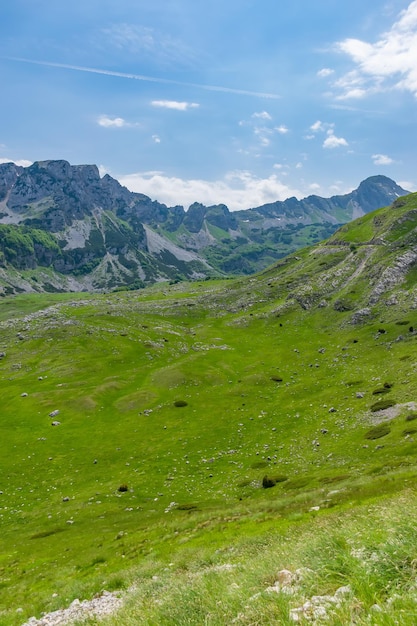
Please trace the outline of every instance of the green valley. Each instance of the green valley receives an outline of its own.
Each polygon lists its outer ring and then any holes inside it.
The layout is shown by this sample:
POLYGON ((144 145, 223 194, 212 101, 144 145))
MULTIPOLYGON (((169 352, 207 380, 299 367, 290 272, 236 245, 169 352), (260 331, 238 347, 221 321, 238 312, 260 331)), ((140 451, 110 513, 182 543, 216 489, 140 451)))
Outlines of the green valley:
POLYGON ((124 593, 123 609, 107 618, 91 617, 87 623, 185 625, 328 623, 333 624, 415 624, 417 592, 415 527, 417 459, 417 272, 416 193, 342 227, 327 240, 291 254, 253 277, 158 284, 136 291, 95 294, 24 294, 1 299, 0 383, 2 400, 0 472, 0 624, 21 625, 26 620, 107 591, 124 593))

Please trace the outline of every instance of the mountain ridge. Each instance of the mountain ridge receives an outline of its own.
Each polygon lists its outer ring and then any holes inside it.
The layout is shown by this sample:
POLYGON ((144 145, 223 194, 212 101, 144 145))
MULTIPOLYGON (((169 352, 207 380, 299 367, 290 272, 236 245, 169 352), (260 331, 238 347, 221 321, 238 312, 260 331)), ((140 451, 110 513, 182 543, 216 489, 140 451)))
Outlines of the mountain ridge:
POLYGON ((106 290, 116 288, 137 288, 156 282, 252 273, 263 269, 278 259, 299 248, 328 237, 341 224, 391 202, 407 192, 385 176, 368 177, 352 193, 327 199, 311 195, 301 201, 291 198, 244 211, 230 212, 225 204, 209 206, 194 202, 187 211, 181 205, 169 207, 143 194, 130 191, 106 173, 102 178, 96 165, 70 165, 66 160, 46 160, 24 167, 10 163, 0 164, 0 279, 7 293, 36 290, 106 290), (22 270, 36 270, 37 274, 15 276, 22 270))

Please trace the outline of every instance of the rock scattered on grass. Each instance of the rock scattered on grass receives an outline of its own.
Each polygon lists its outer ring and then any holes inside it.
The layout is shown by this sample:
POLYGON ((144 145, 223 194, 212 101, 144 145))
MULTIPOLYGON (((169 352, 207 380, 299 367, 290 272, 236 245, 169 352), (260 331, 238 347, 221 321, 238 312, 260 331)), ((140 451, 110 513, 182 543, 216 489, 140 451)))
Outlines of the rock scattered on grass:
POLYGON ((31 617, 23 626, 54 626, 72 623, 94 618, 99 618, 113 613, 122 606, 123 601, 119 593, 103 591, 102 595, 91 600, 80 601, 79 599, 75 599, 68 608, 55 611, 44 615, 40 618, 31 617))
POLYGON ((298 622, 326 620, 329 618, 328 612, 333 608, 339 608, 346 596, 350 595, 352 592, 351 587, 349 585, 338 588, 333 596, 329 595, 319 596, 313 596, 301 606, 290 610, 289 618, 293 621, 298 622))
POLYGON ((298 568, 295 572, 285 569, 278 571, 274 584, 265 590, 269 593, 283 593, 287 595, 292 595, 299 592, 299 585, 306 576, 314 572, 308 568, 298 568))

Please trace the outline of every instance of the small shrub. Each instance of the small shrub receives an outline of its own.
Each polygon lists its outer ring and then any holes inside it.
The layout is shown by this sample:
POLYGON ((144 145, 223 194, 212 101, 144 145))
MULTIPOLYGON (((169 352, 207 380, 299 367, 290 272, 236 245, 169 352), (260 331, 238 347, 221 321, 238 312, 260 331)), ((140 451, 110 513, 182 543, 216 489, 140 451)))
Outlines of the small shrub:
POLYGON ((417 413, 411 413, 407 415, 405 419, 407 421, 412 421, 417 419, 417 413))
POLYGON ((310 483, 310 479, 307 477, 298 477, 300 478, 296 478, 289 480, 286 486, 289 489, 296 489, 305 487, 310 483))
POLYGON ((61 528, 50 529, 52 530, 42 531, 34 534, 29 537, 30 539, 34 539, 45 538, 61 532, 65 532, 63 531, 67 529, 61 528))
POLYGON ((284 475, 276 475, 272 477, 268 477, 266 474, 263 478, 262 483, 262 487, 266 489, 266 488, 270 488, 274 486, 279 483, 284 482, 288 480, 288 477, 284 475))
POLYGON ((365 434, 365 438, 371 440, 373 440, 381 438, 387 435, 391 432, 390 426, 386 423, 382 423, 372 428, 365 434))
POLYGON ((396 324, 396 325, 403 326, 408 325, 410 323, 409 320, 405 320, 401 321, 397 321, 396 324))
POLYGON ((198 509, 197 505, 193 504, 183 504, 176 506, 177 510, 186 511, 193 511, 198 509))
POLYGON ((275 382, 281 382, 283 381, 282 377, 281 377, 277 375, 273 375, 272 377, 271 375, 271 380, 275 382))
POLYGON ((402 434, 405 436, 407 435, 411 435, 417 433, 417 429, 415 428, 407 428, 403 430, 402 434))
POLYGON ((262 487, 265 489, 274 487, 276 483, 273 478, 269 478, 266 474, 263 478, 262 483, 262 487))
POLYGON ((350 479, 352 477, 348 474, 342 474, 344 475, 339 475, 333 476, 323 477, 319 479, 320 483, 325 484, 331 484, 339 482, 350 479))
POLYGON ((288 479, 288 477, 284 475, 276 475, 272 478, 274 479, 276 483, 286 482, 288 479))
POLYGON ((375 395, 388 393, 391 389, 392 389, 393 385, 392 383, 385 382, 382 387, 380 387, 376 389, 372 392, 374 396, 375 395))
POLYGON ((378 401, 371 405, 370 410, 373 412, 375 412, 389 408, 395 405, 397 401, 390 399, 384 399, 378 401))
POLYGON ((118 492, 127 492, 128 490, 128 486, 125 484, 123 484, 118 487, 118 492))
POLYGON ((174 406, 177 407, 184 407, 188 405, 188 403, 186 401, 182 400, 177 400, 174 402, 174 406))
POLYGON ((252 469, 259 469, 264 468, 268 466, 268 462, 264 461, 258 461, 254 463, 251 466, 252 469))

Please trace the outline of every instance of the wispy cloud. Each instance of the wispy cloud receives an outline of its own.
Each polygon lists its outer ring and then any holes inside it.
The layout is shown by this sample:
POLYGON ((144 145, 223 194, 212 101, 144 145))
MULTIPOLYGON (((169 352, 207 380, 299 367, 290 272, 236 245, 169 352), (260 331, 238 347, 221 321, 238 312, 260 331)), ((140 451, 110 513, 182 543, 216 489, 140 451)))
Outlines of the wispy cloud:
POLYGON ((119 117, 112 117, 105 115, 100 115, 97 119, 98 125, 107 128, 125 128, 140 127, 141 125, 136 122, 132 122, 128 121, 123 118, 119 117))
POLYGON ((103 115, 98 118, 97 123, 101 126, 107 128, 121 128, 127 125, 127 123, 125 119, 119 117, 111 118, 104 115, 103 115))
POLYGON ((388 165, 392 164, 394 161, 392 158, 386 155, 382 154, 374 154, 373 156, 372 154, 372 159, 375 165, 382 165, 380 166, 388 165))
POLYGON ((408 91, 417 97, 417 0, 413 0, 405 10, 400 13, 398 19, 387 32, 383 33, 375 43, 369 43, 358 39, 350 38, 337 43, 336 49, 349 56, 355 65, 355 69, 348 72, 335 83, 340 92, 339 99, 356 99, 363 98, 369 94, 393 88, 408 91))
POLYGON ((256 112, 252 114, 252 118, 257 119, 268 120, 272 120, 272 116, 266 111, 261 111, 263 112, 256 112))
POLYGON ((333 74, 334 74, 334 70, 329 68, 323 68, 317 72, 317 76, 321 78, 325 78, 333 74))
POLYGON ((199 103, 178 101, 164 100, 156 100, 151 102, 151 106, 170 109, 181 111, 186 111, 190 109, 194 109, 200 107, 199 103))
POLYGON ((122 23, 115 23, 108 27, 103 28, 99 31, 98 40, 98 45, 107 49, 111 48, 117 51, 127 52, 134 55, 139 55, 166 67, 173 66, 186 66, 192 63, 196 53, 188 47, 183 41, 168 34, 151 27, 136 24, 122 23))
POLYGON ((239 95, 270 99, 278 99, 281 97, 277 94, 260 92, 251 90, 239 89, 223 86, 210 85, 201 83, 192 83, 163 78, 130 73, 120 72, 96 68, 67 64, 56 63, 47 61, 40 61, 16 57, 6 57, 8 60, 61 69, 65 69, 102 75, 155 83, 191 87, 204 90, 239 95))
POLYGON ((326 129, 329 125, 324 123, 319 120, 318 120, 310 126, 310 130, 315 133, 318 132, 327 130, 326 129))
POLYGON ((232 210, 246 209, 293 196, 301 197, 301 192, 282 183, 275 173, 267 178, 260 178, 247 171, 234 171, 228 173, 221 180, 211 181, 196 179, 185 179, 167 176, 160 172, 138 173, 117 177, 121 183, 133 191, 139 192, 172 206, 179 203, 188 208, 193 202, 198 201, 208 205, 224 203, 232 210))
POLYGON ((288 133, 289 129, 283 124, 276 126, 272 125, 273 117, 266 111, 254 112, 249 119, 239 121, 239 126, 244 127, 248 127, 252 129, 253 134, 257 141, 257 147, 267 147, 270 145, 274 135, 278 133, 282 135, 288 133))

